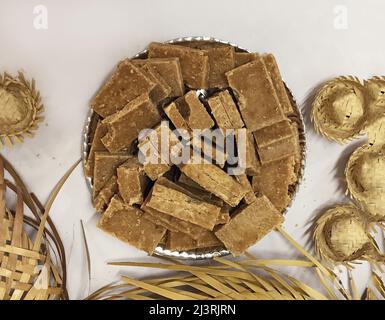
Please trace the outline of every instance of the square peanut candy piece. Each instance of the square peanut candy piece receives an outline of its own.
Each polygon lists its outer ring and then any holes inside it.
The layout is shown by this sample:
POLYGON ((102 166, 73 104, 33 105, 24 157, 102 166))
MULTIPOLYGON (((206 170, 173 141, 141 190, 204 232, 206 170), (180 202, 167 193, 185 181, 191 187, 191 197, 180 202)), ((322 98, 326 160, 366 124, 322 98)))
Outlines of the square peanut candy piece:
POLYGON ((113 114, 122 109, 130 102, 136 98, 144 94, 149 95, 156 85, 155 83, 145 76, 145 74, 128 60, 120 62, 115 72, 104 86, 100 90, 91 102, 91 106, 95 112, 104 118, 113 114))
POLYGON ((205 50, 209 59, 209 88, 223 88, 228 87, 227 79, 225 73, 233 69, 235 65, 234 52, 234 48, 230 46, 224 46, 220 47, 212 48, 205 50))
POLYGON ((228 129, 238 129, 244 127, 244 123, 242 119, 235 103, 232 97, 229 92, 225 90, 213 96, 208 99, 208 103, 212 114, 219 128, 228 129))
POLYGON ((98 223, 99 228, 123 241, 132 245, 141 250, 145 251, 151 255, 168 230, 164 228, 156 225, 143 217, 143 212, 139 209, 123 203, 118 197, 114 197, 111 201, 107 209, 98 223))
POLYGON ((242 254, 251 246, 261 239, 276 227, 283 223, 284 219, 283 217, 272 204, 266 196, 260 196, 252 203, 241 209, 231 218, 230 222, 226 224, 214 233, 218 238, 234 256, 238 256, 242 254))
POLYGON ((101 139, 106 148, 111 152, 116 152, 130 147, 133 141, 137 139, 141 130, 151 128, 160 123, 161 119, 160 115, 156 107, 147 95, 143 95, 131 101, 131 102, 121 110, 103 120, 103 124, 107 125, 108 129, 108 133, 101 139))
POLYGON ((131 156, 125 153, 121 153, 111 154, 107 152, 96 152, 95 155, 94 176, 93 183, 93 194, 95 199, 99 192, 113 176, 116 176, 116 171, 119 166, 128 160, 131 156))
POLYGON ((256 131, 253 133, 257 146, 259 158, 262 164, 264 164, 291 156, 291 155, 295 155, 298 149, 297 140, 298 142, 297 134, 294 130, 294 127, 290 123, 288 119, 283 121, 279 122, 272 125, 256 131))
POLYGON ((149 183, 149 179, 146 175, 142 163, 141 165, 136 157, 131 159, 122 165, 117 169, 117 181, 119 189, 119 193, 121 197, 126 204, 132 205, 136 204, 139 205, 143 203, 144 199, 144 194, 149 183))
POLYGON ((173 216, 179 219, 190 222, 208 230, 212 230, 214 227, 218 218, 221 208, 213 204, 203 201, 188 194, 180 186, 177 186, 169 180, 165 178, 158 179, 146 200, 146 206, 147 206, 156 210, 173 216))
POLYGON ((293 156, 290 157, 262 165, 258 174, 252 178, 252 185, 254 192, 265 195, 280 212, 286 209, 291 200, 291 197, 289 193, 289 187, 296 181, 295 166, 295 161, 293 156))
POLYGON ((203 51, 178 45, 172 44, 151 43, 149 46, 149 58, 179 58, 183 77, 185 83, 188 87, 197 89, 200 88, 208 88, 209 70, 209 59, 206 53, 203 51))
POLYGON ((227 78, 230 86, 237 97, 241 115, 248 129, 252 132, 275 123, 283 120, 285 117, 280 104, 272 82, 261 57, 259 55, 256 60, 241 66, 227 73, 227 78))

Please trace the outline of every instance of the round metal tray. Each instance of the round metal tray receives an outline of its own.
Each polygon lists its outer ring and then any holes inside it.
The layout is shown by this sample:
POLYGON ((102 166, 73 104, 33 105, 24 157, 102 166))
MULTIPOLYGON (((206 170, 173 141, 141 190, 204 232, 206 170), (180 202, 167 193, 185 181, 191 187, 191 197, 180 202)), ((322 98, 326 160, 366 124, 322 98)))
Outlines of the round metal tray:
MULTIPOLYGON (((166 249, 163 245, 159 245, 155 250, 154 254, 160 256, 169 257, 186 260, 194 260, 211 259, 215 257, 225 256, 231 254, 228 250, 222 247, 216 248, 198 249, 190 251, 173 251, 166 249)), ((290 190, 291 196, 291 202, 284 212, 285 215, 291 207, 303 178, 306 159, 306 147, 305 126, 302 114, 289 88, 287 88, 288 93, 292 104, 297 113, 296 115, 289 117, 298 123, 301 152, 301 163, 297 181, 293 186, 292 190, 290 190)), ((83 167, 84 168, 88 155, 92 141, 93 134, 98 120, 98 117, 91 108, 87 117, 83 133, 82 153, 83 167)), ((199 37, 184 37, 166 41, 166 43, 173 43, 197 41, 214 42, 221 43, 233 46, 238 52, 251 52, 248 50, 240 47, 232 43, 214 38, 201 36, 199 37)), ((136 54, 133 58, 145 58, 147 55, 147 49, 136 54)), ((92 180, 85 175, 86 181, 92 195, 92 180)))

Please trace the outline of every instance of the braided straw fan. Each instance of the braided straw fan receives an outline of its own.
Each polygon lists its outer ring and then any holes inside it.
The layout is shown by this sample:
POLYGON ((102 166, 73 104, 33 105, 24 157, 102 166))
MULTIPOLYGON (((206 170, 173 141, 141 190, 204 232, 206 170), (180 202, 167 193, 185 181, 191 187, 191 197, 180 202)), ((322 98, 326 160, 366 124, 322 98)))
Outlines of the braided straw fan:
POLYGON ((383 221, 385 220, 385 198, 384 194, 385 190, 385 145, 374 145, 366 144, 355 150, 349 159, 345 172, 348 191, 353 199, 359 201, 372 220, 383 221))
POLYGON ((50 196, 44 208, 34 195, 30 194, 22 181, 9 162, 0 155, 0 300, 36 300, 59 299, 68 299, 66 288, 66 262, 64 248, 59 235, 54 225, 48 215, 53 202, 61 187, 72 171, 74 167, 62 178, 50 196), (14 209, 9 207, 5 197, 6 193, 16 195, 16 205, 14 209), (34 239, 31 239, 25 229, 26 225, 34 230, 34 239), (27 208, 30 213, 30 217, 24 214, 27 208), (7 174, 11 177, 13 181, 6 179, 7 174))
POLYGON ((22 143, 25 136, 32 137, 39 124, 43 119, 42 115, 43 111, 43 107, 39 93, 36 89, 34 79, 30 82, 26 80, 22 72, 19 72, 17 77, 13 77, 5 72, 2 76, 0 73, 0 148, 4 145, 10 147, 15 143, 22 143))
POLYGON ((363 128, 367 117, 367 109, 365 103, 365 92, 364 87, 357 77, 350 76, 336 78, 326 83, 318 92, 314 101, 312 111, 311 118, 314 123, 316 131, 329 139, 339 143, 343 143, 352 139, 361 134, 363 128))
POLYGON ((345 205, 339 205, 328 210, 317 220, 313 236, 314 238, 316 251, 319 257, 332 264, 348 264, 354 260, 378 258, 379 254, 374 245, 373 240, 369 234, 368 230, 368 226, 362 211, 353 205, 347 204, 345 205))

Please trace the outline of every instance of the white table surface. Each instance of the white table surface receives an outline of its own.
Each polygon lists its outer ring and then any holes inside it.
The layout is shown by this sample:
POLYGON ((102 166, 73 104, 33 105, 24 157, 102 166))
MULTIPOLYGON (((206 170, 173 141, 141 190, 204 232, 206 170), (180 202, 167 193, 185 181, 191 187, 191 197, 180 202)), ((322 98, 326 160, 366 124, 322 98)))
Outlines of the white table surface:
MULTIPOLYGON (((35 137, 12 149, 1 151, 15 166, 30 188, 41 200, 45 200, 57 181, 80 156, 82 131, 90 99, 119 60, 133 55, 144 48, 150 41, 163 41, 188 35, 205 35, 227 40, 254 51, 275 53, 283 76, 302 108, 307 124, 308 156, 304 180, 294 204, 287 215, 285 229, 302 244, 309 248, 309 237, 306 233, 314 217, 326 207, 347 200, 344 194, 343 170, 348 156, 361 142, 340 146, 316 135, 308 120, 309 106, 305 99, 319 83, 336 76, 352 74, 364 78, 385 74, 385 42, 381 39, 385 24, 383 17, 385 2, 378 0, 356 1, 338 0, 318 1, 300 0, 284 1, 174 0, 141 1, 73 0, 0 0, 0 71, 14 73, 21 68, 30 77, 34 77, 42 94, 46 117, 35 137), (48 10, 48 30, 37 30, 34 26, 33 8, 37 5, 44 5, 48 10), (342 5, 347 14, 348 24, 341 29, 338 5, 342 5)), ((51 215, 59 230, 66 248, 68 263, 68 287, 71 299, 83 298, 91 291, 117 279, 121 272, 137 277, 152 275, 159 272, 132 268, 108 267, 105 262, 124 259, 149 261, 145 254, 106 235, 95 227, 97 218, 91 205, 89 194, 80 165, 64 187, 53 207, 51 215), (92 281, 89 289, 85 254, 80 225, 80 219, 84 220, 92 261, 92 281)), ((301 256, 280 235, 272 233, 250 250, 259 257, 288 258, 301 256)), ((365 263, 354 272, 361 290, 367 282, 368 269, 365 263)), ((292 270, 293 274, 317 286, 310 274, 292 270)))

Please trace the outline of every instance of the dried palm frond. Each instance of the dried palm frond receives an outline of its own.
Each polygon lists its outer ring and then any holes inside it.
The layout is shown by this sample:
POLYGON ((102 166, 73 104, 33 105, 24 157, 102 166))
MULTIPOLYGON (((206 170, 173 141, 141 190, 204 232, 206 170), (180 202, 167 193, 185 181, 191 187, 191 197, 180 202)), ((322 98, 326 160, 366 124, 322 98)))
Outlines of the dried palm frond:
POLYGON ((216 264, 193 266, 177 262, 173 264, 167 263, 148 263, 126 262, 110 263, 111 265, 153 268, 176 271, 176 275, 169 277, 148 279, 144 281, 136 280, 127 276, 123 276, 120 282, 108 285, 91 294, 87 299, 92 300, 112 300, 121 299, 144 300, 162 299, 181 300, 218 300, 222 299, 255 300, 303 300, 314 299, 318 300, 333 299, 350 299, 351 297, 338 281, 335 274, 309 254, 282 229, 276 229, 305 256, 307 260, 259 259, 247 254, 245 258, 235 261, 228 258, 214 258, 216 264), (306 268, 315 272, 321 285, 325 290, 325 294, 311 287, 305 283, 275 268, 276 266, 297 267, 306 268))
POLYGON ((359 201, 362 206, 371 219, 376 220, 385 220, 385 197, 383 196, 385 191, 385 145, 373 145, 366 144, 355 150, 349 159, 345 172, 347 183, 348 191, 351 197, 359 201))
POLYGON ((43 106, 41 102, 40 93, 36 90, 35 80, 29 81, 27 80, 22 72, 19 72, 17 77, 13 77, 5 72, 2 76, 0 73, 0 148, 4 145, 10 147, 15 143, 22 143, 25 136, 32 137, 39 124, 43 119, 43 106))
POLYGON ((48 215, 54 200, 62 186, 77 164, 73 166, 59 182, 51 194, 45 206, 41 204, 34 194, 30 194, 25 185, 10 163, 0 155, 0 300, 22 300, 68 299, 66 288, 66 261, 64 248, 59 235, 52 221, 48 215), (16 194, 16 208, 10 207, 6 200, 5 194, 16 194), (34 239, 30 237, 27 227, 32 228, 34 239), (13 180, 8 180, 7 175, 13 180))
POLYGON ((341 143, 347 142, 355 138, 361 134, 367 119, 368 110, 365 103, 365 94, 364 87, 357 77, 349 76, 341 76, 325 83, 318 92, 313 103, 311 118, 314 123, 316 131, 331 140, 341 143))

